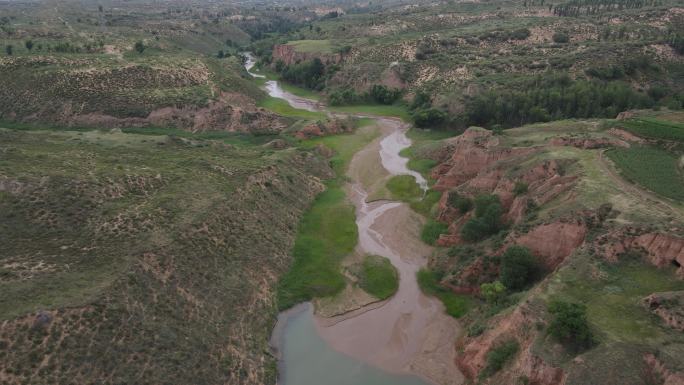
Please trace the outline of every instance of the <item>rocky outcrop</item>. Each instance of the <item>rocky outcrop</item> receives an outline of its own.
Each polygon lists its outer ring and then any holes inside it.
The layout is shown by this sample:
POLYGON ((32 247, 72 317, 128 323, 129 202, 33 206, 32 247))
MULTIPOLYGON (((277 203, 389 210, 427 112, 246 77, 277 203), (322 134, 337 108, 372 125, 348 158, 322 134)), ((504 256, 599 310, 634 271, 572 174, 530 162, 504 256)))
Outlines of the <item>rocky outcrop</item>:
POLYGON ((673 266, 677 267, 677 274, 684 279, 684 239, 675 236, 657 232, 650 232, 643 229, 628 227, 598 237, 595 242, 595 246, 598 252, 608 260, 614 262, 618 260, 620 256, 630 251, 643 252, 650 263, 658 267, 673 266))
POLYGON ((343 55, 339 53, 329 53, 303 52, 297 51, 295 46, 286 44, 274 45, 272 56, 274 63, 280 60, 287 65, 289 65, 312 60, 316 58, 320 59, 324 64, 337 64, 341 63, 343 59, 343 55))
POLYGON ((653 293, 642 300, 642 304, 650 311, 658 316, 670 327, 680 331, 684 331, 684 291, 678 291, 676 292, 671 292, 653 293))

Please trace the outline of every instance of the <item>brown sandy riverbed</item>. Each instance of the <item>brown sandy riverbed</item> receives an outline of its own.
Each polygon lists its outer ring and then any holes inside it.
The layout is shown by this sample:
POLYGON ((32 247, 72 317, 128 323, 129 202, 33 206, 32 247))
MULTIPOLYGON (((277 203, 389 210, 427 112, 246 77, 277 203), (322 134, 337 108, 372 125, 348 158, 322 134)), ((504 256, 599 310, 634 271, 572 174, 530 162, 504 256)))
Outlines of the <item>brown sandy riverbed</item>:
POLYGON ((354 258, 368 254, 380 255, 388 258, 399 272, 400 281, 397 293, 387 301, 370 303, 337 316, 327 317, 318 314, 316 320, 320 335, 336 350, 391 372, 416 374, 436 384, 444 385, 463 384, 464 378, 455 365, 455 350, 454 343, 460 331, 459 322, 445 314, 442 303, 421 293, 416 281, 416 272, 427 263, 427 257, 431 252, 431 248, 420 241, 419 235, 423 218, 414 212, 405 203, 385 201, 368 202, 369 190, 374 195, 381 191, 378 181, 385 181, 390 174, 387 169, 400 172, 402 165, 387 165, 382 162, 393 161, 397 157, 379 155, 382 140, 404 129, 402 125, 383 119, 378 121, 383 133, 382 137, 372 143, 355 155, 350 165, 348 175, 351 179, 348 190, 349 197, 356 207, 359 242, 354 258))

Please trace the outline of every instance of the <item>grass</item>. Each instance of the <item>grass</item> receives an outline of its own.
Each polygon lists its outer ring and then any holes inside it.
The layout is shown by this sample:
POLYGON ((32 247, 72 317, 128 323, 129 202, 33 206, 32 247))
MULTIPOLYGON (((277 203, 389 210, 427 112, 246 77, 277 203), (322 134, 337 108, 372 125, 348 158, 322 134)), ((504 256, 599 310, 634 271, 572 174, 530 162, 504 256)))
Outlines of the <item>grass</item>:
POLYGON ((423 196, 423 192, 413 176, 409 175, 397 175, 389 179, 386 185, 387 189, 390 191, 392 199, 408 202, 412 202, 416 200, 420 200, 423 196))
POLYGON ((396 293, 399 283, 397 271, 388 259, 380 256, 371 256, 365 256, 362 266, 361 273, 359 279, 359 286, 368 293, 379 299, 387 299, 396 293))
POLYGON ((471 301, 468 297, 457 294, 445 288, 439 284, 439 275, 434 272, 427 269, 421 269, 417 274, 417 280, 421 289, 426 295, 430 295, 436 297, 444 304, 447 314, 455 318, 459 318, 466 314, 471 305, 471 301))
POLYGON ((280 282, 278 293, 278 304, 281 309, 286 309, 298 303, 318 297, 334 295, 344 288, 345 282, 339 264, 344 257, 352 252, 358 238, 353 207, 347 202, 344 190, 337 186, 329 186, 327 190, 319 194, 311 208, 304 216, 299 226, 298 233, 293 251, 294 262, 290 269, 280 282))
POLYGON ((627 149, 623 148, 616 148, 606 152, 606 155, 613 161, 620 171, 622 175, 631 181, 639 184, 656 193, 665 197, 680 201, 684 200, 684 180, 677 165, 678 159, 675 155, 655 147, 640 146, 627 149))
POLYGON ((428 219, 423 228, 421 232, 421 237, 422 241, 430 245, 434 245, 441 234, 447 233, 448 227, 446 224, 436 221, 432 219, 428 219))
POLYGON ((649 139, 676 141, 684 141, 684 123, 679 123, 668 121, 659 120, 654 118, 639 118, 620 122, 622 127, 626 130, 638 136, 649 139))
POLYGON ((257 104, 258 106, 269 110, 283 116, 293 118, 311 120, 323 120, 326 118, 326 114, 322 112, 317 112, 299 109, 294 108, 285 100, 268 96, 259 101, 257 104))
POLYGON ((301 142, 303 148, 312 148, 319 144, 323 144, 333 149, 336 153, 330 161, 337 177, 326 182, 327 189, 318 196, 301 221, 293 250, 294 261, 290 269, 280 281, 278 289, 278 305, 280 309, 286 309, 300 302, 318 297, 334 295, 344 288, 345 281, 340 268, 340 263, 344 257, 353 251, 358 239, 353 206, 348 202, 343 188, 344 176, 347 167, 353 155, 378 134, 374 130, 358 129, 354 134, 323 137, 301 142))
POLYGON ((352 105, 348 106, 329 106, 328 109, 333 112, 377 116, 397 117, 405 121, 410 121, 411 119, 410 115, 405 106, 401 105, 352 105))

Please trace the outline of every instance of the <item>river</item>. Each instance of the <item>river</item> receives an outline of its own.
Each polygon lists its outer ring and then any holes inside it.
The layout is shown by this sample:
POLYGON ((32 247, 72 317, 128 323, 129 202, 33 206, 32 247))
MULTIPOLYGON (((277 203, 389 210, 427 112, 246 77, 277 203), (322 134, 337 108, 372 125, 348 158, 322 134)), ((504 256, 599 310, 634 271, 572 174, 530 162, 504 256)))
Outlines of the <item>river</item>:
MULTIPOLYGON (((349 198, 355 205, 359 238, 357 253, 378 255, 388 258, 398 271, 400 280, 397 293, 387 301, 370 305, 333 318, 326 318, 315 315, 312 304, 303 304, 280 314, 271 342, 279 350, 279 385, 424 385, 428 384, 453 385, 463 383, 463 377, 454 364, 455 352, 454 343, 459 327, 457 322, 446 314, 439 300, 423 295, 416 281, 416 272, 426 264, 430 249, 418 239, 416 216, 405 203, 389 201, 367 202, 368 194, 358 175, 351 171, 347 174, 350 180, 347 190, 349 198)), ((369 162, 379 162, 386 175, 411 175, 425 192, 429 187, 422 175, 407 168, 408 159, 399 155, 401 150, 410 146, 412 141, 406 136, 408 125, 396 119, 373 116, 382 133, 381 137, 356 154, 352 160, 349 170, 357 170, 370 166, 369 162)), ((268 81, 265 88, 269 95, 284 99, 293 107, 316 111, 325 111, 325 107, 316 102, 295 96, 283 90, 276 81, 268 81)), ((246 69, 253 76, 262 76, 249 71, 255 66, 252 56, 247 54, 246 69)))

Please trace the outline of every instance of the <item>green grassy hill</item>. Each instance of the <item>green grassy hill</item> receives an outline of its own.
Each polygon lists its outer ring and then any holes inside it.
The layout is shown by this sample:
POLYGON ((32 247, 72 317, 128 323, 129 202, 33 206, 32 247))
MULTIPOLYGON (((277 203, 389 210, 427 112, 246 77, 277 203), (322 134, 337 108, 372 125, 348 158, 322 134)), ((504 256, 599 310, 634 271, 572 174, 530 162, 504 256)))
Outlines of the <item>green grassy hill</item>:
POLYGON ((298 219, 323 186, 315 177, 330 174, 326 163, 311 152, 295 150, 275 152, 245 141, 233 140, 233 145, 215 141, 92 131, 20 131, 0 129, 0 240, 3 245, 0 255, 0 366, 3 382, 12 384, 35 383, 67 384, 74 383, 274 383, 276 363, 268 353, 267 342, 277 309, 273 292, 278 278, 287 270, 298 219))

